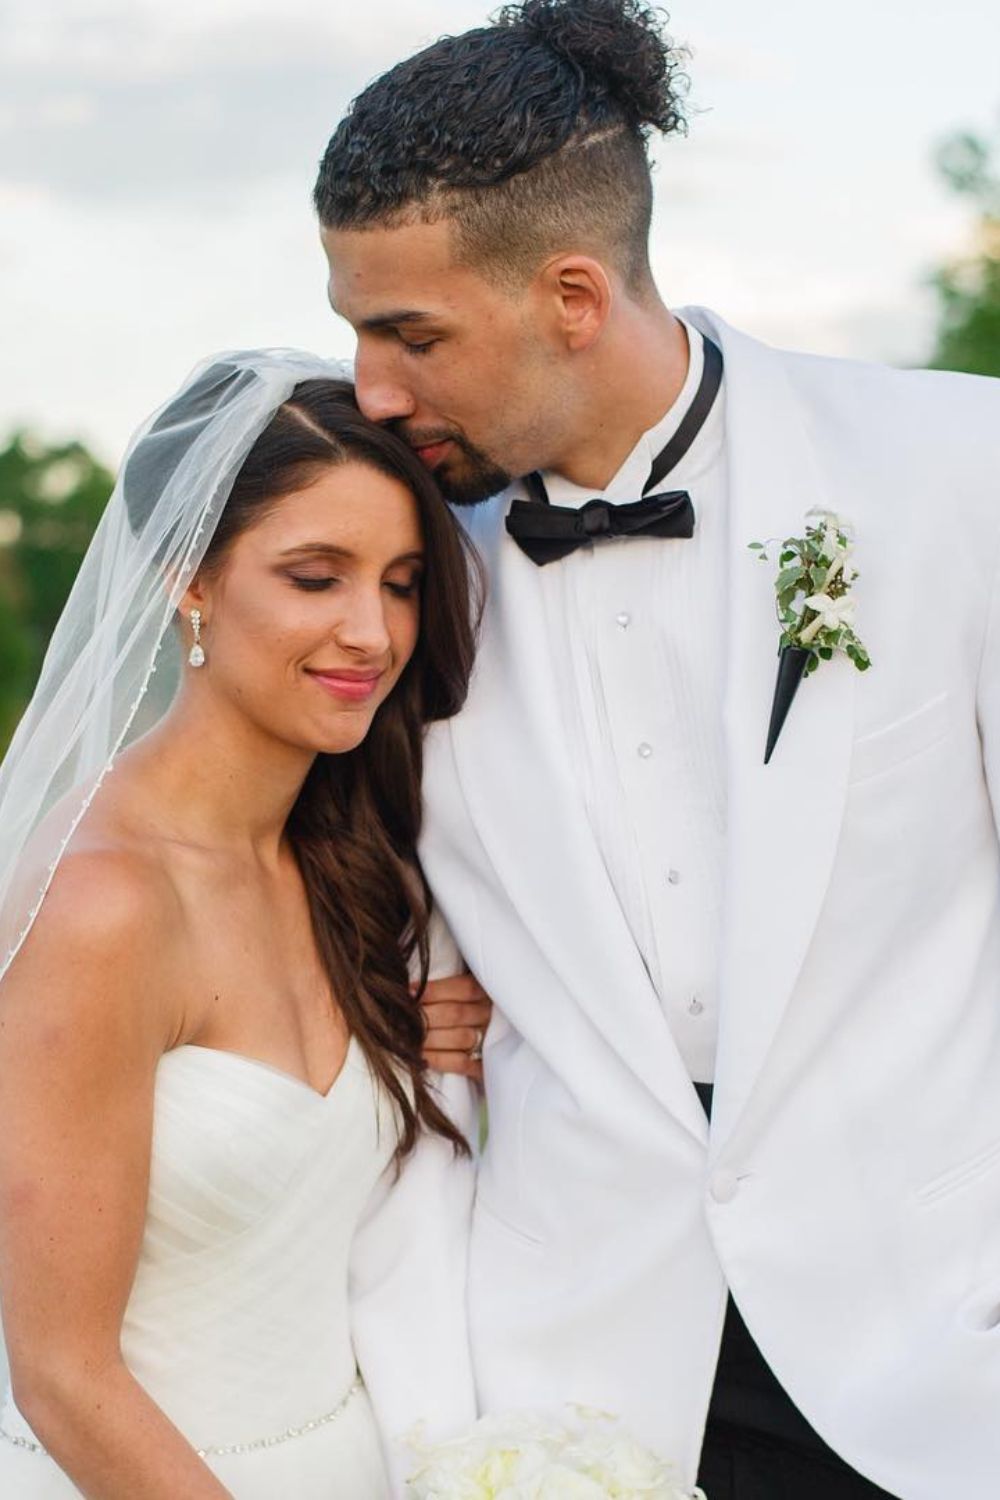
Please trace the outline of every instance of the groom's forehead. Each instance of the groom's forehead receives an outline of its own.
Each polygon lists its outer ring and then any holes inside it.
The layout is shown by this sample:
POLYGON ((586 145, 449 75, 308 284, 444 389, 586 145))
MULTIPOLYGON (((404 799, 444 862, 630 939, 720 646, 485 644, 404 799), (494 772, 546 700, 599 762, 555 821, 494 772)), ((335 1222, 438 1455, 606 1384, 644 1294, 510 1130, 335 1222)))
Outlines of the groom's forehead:
POLYGON ((357 327, 375 327, 457 312, 470 295, 482 289, 483 283, 472 270, 455 262, 449 224, 441 221, 431 224, 411 224, 354 229, 323 228, 321 235, 329 266, 329 298, 334 310, 357 327))

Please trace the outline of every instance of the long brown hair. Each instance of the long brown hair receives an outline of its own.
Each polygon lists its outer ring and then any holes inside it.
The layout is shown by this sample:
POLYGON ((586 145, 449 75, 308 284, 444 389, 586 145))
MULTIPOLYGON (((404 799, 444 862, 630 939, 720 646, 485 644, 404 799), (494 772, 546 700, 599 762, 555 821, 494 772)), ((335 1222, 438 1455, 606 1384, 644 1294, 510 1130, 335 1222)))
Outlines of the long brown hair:
POLYGON ((416 963, 421 989, 428 979, 430 894, 415 851, 421 822, 422 743, 426 724, 455 715, 464 702, 472 669, 482 576, 478 561, 425 467, 402 440, 366 419, 357 408, 351 384, 317 378, 299 384, 251 448, 229 496, 202 565, 209 573, 221 566, 230 543, 286 494, 309 482, 321 469, 358 461, 404 483, 416 499, 425 550, 419 638, 413 655, 391 695, 380 707, 364 741, 352 752, 317 756, 290 815, 287 830, 305 884, 319 952, 343 1016, 376 1076, 396 1103, 401 1125, 397 1161, 413 1149, 421 1126, 438 1132, 464 1152, 468 1145, 435 1100, 425 1078, 423 1012, 409 990, 411 964, 416 963))

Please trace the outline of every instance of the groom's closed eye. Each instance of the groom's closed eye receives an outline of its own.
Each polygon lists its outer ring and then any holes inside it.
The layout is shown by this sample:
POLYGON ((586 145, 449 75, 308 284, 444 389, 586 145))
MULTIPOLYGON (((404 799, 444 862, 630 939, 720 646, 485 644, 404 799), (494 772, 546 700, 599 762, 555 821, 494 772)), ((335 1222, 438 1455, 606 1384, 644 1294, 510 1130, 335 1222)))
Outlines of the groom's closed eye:
POLYGON ((408 352, 414 354, 424 354, 430 351, 439 341, 438 339, 432 339, 417 343, 409 340, 398 334, 399 341, 408 352))

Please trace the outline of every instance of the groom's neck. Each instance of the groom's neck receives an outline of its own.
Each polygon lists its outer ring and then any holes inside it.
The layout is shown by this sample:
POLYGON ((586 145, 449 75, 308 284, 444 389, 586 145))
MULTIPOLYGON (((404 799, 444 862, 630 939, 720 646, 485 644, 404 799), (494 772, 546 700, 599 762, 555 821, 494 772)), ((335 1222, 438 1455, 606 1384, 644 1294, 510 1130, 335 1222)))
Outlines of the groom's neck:
POLYGON ((690 363, 687 335, 683 326, 658 299, 650 303, 625 303, 617 308, 597 345, 587 354, 588 366, 582 371, 574 420, 561 453, 550 463, 549 468, 580 487, 604 491, 643 435, 661 420, 681 393, 690 363))

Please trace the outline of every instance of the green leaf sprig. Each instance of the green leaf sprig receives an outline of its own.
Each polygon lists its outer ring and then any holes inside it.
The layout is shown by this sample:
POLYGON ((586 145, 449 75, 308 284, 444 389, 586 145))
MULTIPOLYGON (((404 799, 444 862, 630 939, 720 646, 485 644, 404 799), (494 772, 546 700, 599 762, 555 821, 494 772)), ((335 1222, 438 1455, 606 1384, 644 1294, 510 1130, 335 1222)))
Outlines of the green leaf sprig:
MULTIPOLYGON (((856 601, 851 590, 859 574, 853 563, 853 541, 846 523, 829 511, 811 511, 812 520, 807 526, 804 538, 787 538, 780 544, 775 584, 777 616, 781 631, 780 646, 806 649, 809 653, 804 675, 812 674, 824 660, 830 660, 837 651, 844 652, 860 672, 871 667, 870 656, 854 628, 856 601)), ((748 545, 761 561, 769 561, 774 543, 754 542, 748 545)))

